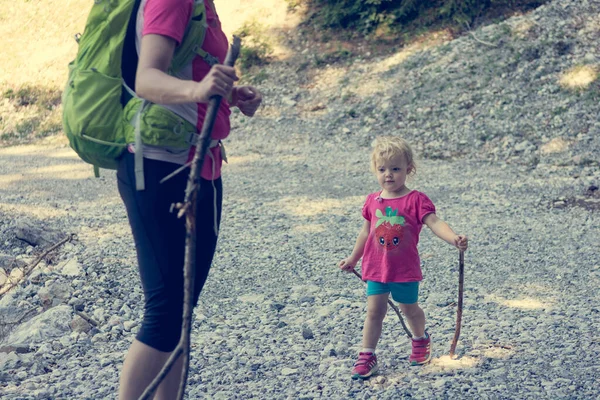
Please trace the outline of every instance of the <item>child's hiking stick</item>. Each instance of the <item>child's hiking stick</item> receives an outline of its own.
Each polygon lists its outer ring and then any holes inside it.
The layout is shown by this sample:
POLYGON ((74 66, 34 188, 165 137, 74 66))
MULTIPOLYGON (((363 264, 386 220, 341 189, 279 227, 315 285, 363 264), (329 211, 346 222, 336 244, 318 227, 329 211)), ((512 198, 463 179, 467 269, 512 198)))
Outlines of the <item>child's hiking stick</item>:
MULTIPOLYGON (((198 190, 200 186, 200 172, 211 141, 211 133, 222 98, 218 96, 212 96, 209 103, 199 139, 200 144, 196 151, 193 159, 185 193, 184 202, 176 205, 179 210, 178 217, 185 215, 186 219, 186 243, 184 267, 184 293, 183 316, 181 338, 177 346, 157 376, 140 397, 139 400, 146 400, 151 398, 159 384, 166 376, 179 356, 183 354, 183 367, 177 400, 183 399, 188 375, 190 355, 190 337, 193 307, 192 306, 194 289, 196 250, 196 234, 195 217, 200 210, 196 199, 198 190)), ((240 37, 234 36, 233 41, 227 54, 224 65, 232 67, 238 57, 241 45, 240 37)))
MULTIPOLYGON (((405 324, 405 323, 401 315, 400 311, 391 300, 388 299, 388 303, 393 310, 394 310, 398 317, 400 321, 402 326, 406 333, 408 337, 408 338, 412 339, 413 335, 412 334, 405 324)), ((354 269, 352 269, 352 271, 362 282, 362 275, 354 269)))
POLYGON ((453 340, 451 345, 450 352, 450 357, 454 357, 455 352, 458 339, 460 335, 462 317, 463 303, 464 272, 464 251, 461 250, 459 253, 459 283, 458 300, 457 315, 455 332, 453 340))

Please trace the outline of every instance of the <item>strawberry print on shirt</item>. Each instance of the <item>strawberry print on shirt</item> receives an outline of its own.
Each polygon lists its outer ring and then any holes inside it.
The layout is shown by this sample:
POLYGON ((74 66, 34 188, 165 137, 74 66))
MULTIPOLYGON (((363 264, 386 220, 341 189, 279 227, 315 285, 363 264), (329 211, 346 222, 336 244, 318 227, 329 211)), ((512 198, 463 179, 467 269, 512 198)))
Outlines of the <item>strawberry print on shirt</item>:
POLYGON ((376 209, 376 217, 377 219, 374 238, 378 244, 382 246, 384 250, 391 251, 398 248, 399 245, 403 238, 403 226, 405 222, 405 218, 398 214, 398 209, 394 210, 389 205, 385 210, 385 216, 380 209, 376 209))

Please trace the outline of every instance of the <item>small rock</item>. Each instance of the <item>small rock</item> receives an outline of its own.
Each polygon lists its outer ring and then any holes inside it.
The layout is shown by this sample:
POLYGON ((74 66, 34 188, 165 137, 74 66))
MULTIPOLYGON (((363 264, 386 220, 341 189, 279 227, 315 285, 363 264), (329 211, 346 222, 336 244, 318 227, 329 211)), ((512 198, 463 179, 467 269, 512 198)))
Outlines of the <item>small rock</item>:
POLYGON ((38 355, 48 354, 49 353, 53 351, 52 347, 50 344, 46 343, 43 343, 38 349, 35 354, 38 355))
POLYGON ((77 258, 73 258, 64 263, 60 268, 60 272, 64 275, 69 276, 83 276, 84 272, 82 267, 78 262, 77 258))
POLYGON ((310 339, 314 339, 314 335, 311 329, 307 327, 304 327, 302 331, 302 334, 303 338, 308 340, 310 339))
POLYGON ((101 367, 105 367, 111 364, 112 363, 110 359, 106 358, 101 358, 100 361, 100 365, 101 367))
POLYGON ((108 322, 108 325, 112 326, 116 326, 121 324, 122 323, 122 319, 118 316, 115 315, 111 316, 108 322))
POLYGON ((284 368, 281 370, 281 374, 285 376, 288 376, 293 375, 298 373, 298 370, 296 369, 288 368, 284 368))
POLYGON ((306 303, 313 304, 315 300, 316 299, 312 296, 304 296, 300 298, 299 301, 300 304, 306 303))
POLYGON ((77 316, 71 321, 70 325, 71 329, 75 332, 81 332, 86 333, 90 331, 91 329, 91 325, 85 320, 79 316, 77 316))
POLYGON ((23 277, 23 271, 19 268, 14 268, 11 272, 9 276, 9 279, 13 282, 19 282, 23 277))
POLYGON ((255 363, 253 364, 252 364, 250 368, 251 368, 252 371, 257 371, 261 366, 261 364, 259 363, 255 363))
POLYGON ((3 286, 7 280, 8 278, 8 276, 6 272, 3 268, 0 268, 0 286, 3 286))
POLYGON ((123 324, 124 329, 125 331, 129 331, 138 324, 134 321, 125 321, 123 324))
POLYGON ((96 308, 92 313, 93 318, 97 321, 102 323, 104 321, 105 317, 104 318, 105 312, 103 308, 96 308))
POLYGON ((74 307, 75 310, 80 312, 84 310, 84 301, 81 299, 77 298, 73 298, 69 300, 68 304, 74 307))
POLYGON ((21 361, 20 357, 17 353, 13 352, 9 353, 0 353, 0 371, 4 370, 13 369, 17 367, 20 363, 21 361))

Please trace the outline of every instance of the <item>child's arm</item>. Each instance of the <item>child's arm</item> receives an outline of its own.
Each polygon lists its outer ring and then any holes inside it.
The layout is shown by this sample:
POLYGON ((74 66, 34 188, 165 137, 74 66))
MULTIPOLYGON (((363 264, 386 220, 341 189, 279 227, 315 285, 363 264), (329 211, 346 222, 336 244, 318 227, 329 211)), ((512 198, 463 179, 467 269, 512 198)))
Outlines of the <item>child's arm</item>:
POLYGON ((431 229, 434 234, 448 243, 456 247, 460 250, 465 251, 468 246, 468 238, 464 235, 459 235, 455 233, 447 223, 437 217, 435 213, 430 213, 424 217, 423 222, 431 229))
POLYGON ((340 269, 350 272, 355 267, 357 263, 361 258, 363 254, 365 245, 369 235, 370 229, 370 221, 365 220, 362 228, 358 236, 353 250, 351 255, 347 258, 339 262, 340 269))

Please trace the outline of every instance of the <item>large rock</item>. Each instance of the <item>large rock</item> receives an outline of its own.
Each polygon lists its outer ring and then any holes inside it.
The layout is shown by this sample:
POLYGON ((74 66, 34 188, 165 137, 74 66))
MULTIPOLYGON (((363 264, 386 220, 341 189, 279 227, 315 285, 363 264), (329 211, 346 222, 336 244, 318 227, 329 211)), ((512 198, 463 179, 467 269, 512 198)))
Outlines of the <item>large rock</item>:
POLYGON ((14 331, 8 337, 2 344, 8 346, 28 346, 35 345, 46 342, 52 339, 71 333, 70 323, 73 318, 71 307, 63 305, 51 309, 41 314, 22 324, 14 331))
POLYGON ((31 221, 23 219, 16 222, 16 237, 21 240, 25 241, 33 246, 39 245, 44 247, 53 245, 65 238, 66 234, 57 230, 46 227, 41 224, 36 224, 31 221))

